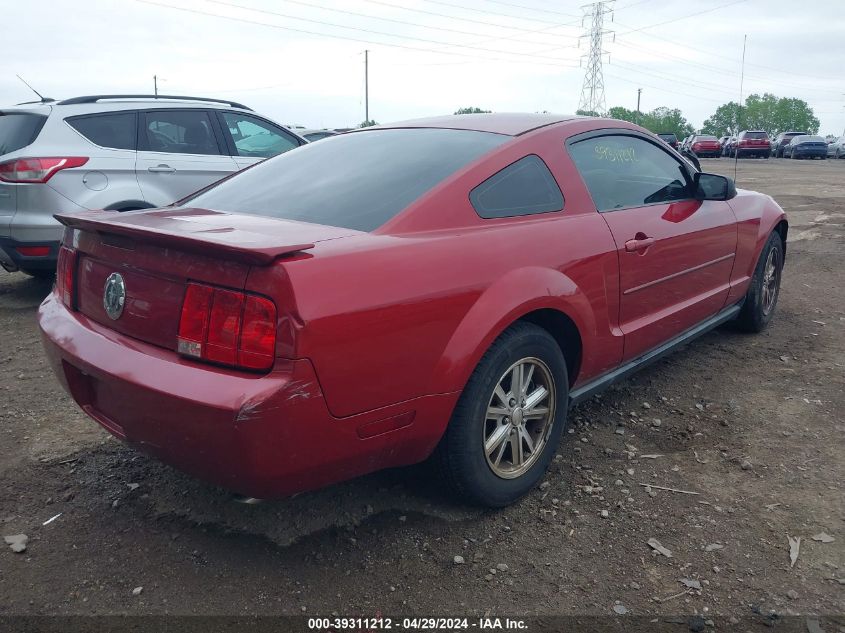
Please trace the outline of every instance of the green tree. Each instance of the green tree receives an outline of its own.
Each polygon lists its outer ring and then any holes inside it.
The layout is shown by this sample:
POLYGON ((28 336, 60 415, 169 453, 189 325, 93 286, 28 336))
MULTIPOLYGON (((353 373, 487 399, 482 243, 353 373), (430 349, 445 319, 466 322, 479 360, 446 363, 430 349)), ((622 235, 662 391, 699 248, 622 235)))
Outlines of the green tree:
POLYGON ((583 116, 598 117, 602 115, 596 111, 592 111, 579 109, 577 110, 576 111, 576 115, 583 116))
POLYGON ((476 107, 468 107, 464 108, 460 108, 454 112, 455 115, 472 114, 478 114, 491 113, 491 110, 486 110, 476 107))
POLYGON ((685 118, 679 109, 672 109, 665 107, 658 107, 650 112, 644 113, 622 107, 611 107, 608 113, 609 117, 634 123, 656 133, 674 133, 678 138, 682 138, 694 132, 694 128, 685 118))
POLYGON ((358 128, 364 128, 378 125, 378 122, 374 120, 366 120, 364 121, 358 125, 358 128))
POLYGON ((719 137, 725 135, 734 135, 745 128, 744 108, 736 102, 732 101, 718 107, 715 113, 710 117, 704 121, 701 132, 719 137))
POLYGON ((705 120, 702 132, 719 136, 723 134, 735 134, 744 129, 765 130, 771 137, 785 131, 804 131, 815 135, 819 128, 819 121, 805 100, 794 98, 780 98, 767 92, 761 96, 757 94, 748 95, 743 105, 733 102, 721 105, 712 116, 705 120))

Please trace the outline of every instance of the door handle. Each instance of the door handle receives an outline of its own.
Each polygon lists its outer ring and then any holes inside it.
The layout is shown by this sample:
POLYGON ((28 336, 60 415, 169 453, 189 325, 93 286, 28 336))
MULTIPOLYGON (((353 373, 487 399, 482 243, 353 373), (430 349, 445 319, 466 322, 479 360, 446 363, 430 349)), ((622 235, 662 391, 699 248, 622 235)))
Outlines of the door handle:
POLYGON ((168 165, 164 164, 159 164, 158 166, 152 167, 147 168, 149 172, 158 173, 172 173, 176 171, 176 170, 168 165))
POLYGON ((625 249, 629 252, 637 252, 642 251, 654 244, 654 238, 644 236, 629 240, 625 242, 625 249))

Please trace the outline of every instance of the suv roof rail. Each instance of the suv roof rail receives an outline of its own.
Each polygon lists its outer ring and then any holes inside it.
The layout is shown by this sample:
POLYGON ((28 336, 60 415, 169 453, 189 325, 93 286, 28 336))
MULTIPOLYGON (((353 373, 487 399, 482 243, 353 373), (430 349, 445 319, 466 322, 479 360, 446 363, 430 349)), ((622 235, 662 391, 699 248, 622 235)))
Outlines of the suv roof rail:
POLYGON ((232 101, 210 98, 173 95, 128 94, 108 94, 104 95, 96 95, 82 96, 63 100, 56 103, 59 105, 65 105, 95 103, 102 100, 117 99, 151 99, 156 100, 160 99, 169 100, 197 101, 224 104, 233 107, 252 111, 252 109, 245 105, 232 101))

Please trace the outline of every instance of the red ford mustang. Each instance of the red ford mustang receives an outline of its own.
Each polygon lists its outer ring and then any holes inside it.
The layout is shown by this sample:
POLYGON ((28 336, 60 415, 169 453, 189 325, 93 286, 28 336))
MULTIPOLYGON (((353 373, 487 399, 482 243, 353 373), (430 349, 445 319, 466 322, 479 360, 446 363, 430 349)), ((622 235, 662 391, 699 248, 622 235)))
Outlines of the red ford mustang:
POLYGON ((132 212, 92 212, 58 217, 66 226, 55 290, 43 303, 38 314, 47 353, 62 384, 89 415, 119 438, 189 473, 253 497, 284 496, 384 468, 433 459, 447 484, 466 500, 496 507, 511 503, 538 483, 558 446, 570 407, 683 343, 730 319, 747 331, 760 331, 770 322, 777 300, 787 234, 785 214, 769 196, 736 189, 728 178, 698 172, 660 139, 631 124, 613 120, 545 115, 465 115, 405 123, 342 134, 266 161, 166 209, 132 212))

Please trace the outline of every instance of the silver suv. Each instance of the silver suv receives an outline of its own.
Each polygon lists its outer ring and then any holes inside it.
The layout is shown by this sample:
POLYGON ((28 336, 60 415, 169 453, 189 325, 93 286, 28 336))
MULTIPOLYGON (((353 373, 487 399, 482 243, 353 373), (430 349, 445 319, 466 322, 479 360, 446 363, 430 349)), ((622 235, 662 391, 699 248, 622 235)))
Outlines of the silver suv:
POLYGON ((54 213, 102 209, 122 211, 165 206, 228 175, 264 159, 308 143, 302 137, 234 102, 180 96, 122 95, 101 95, 74 98, 60 101, 47 100, 0 109, 0 265, 8 271, 21 270, 33 275, 53 274, 62 229, 53 217, 54 213))

